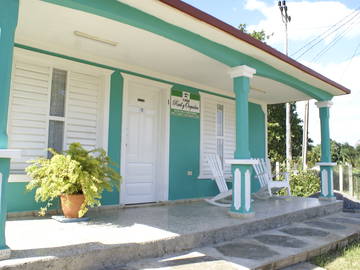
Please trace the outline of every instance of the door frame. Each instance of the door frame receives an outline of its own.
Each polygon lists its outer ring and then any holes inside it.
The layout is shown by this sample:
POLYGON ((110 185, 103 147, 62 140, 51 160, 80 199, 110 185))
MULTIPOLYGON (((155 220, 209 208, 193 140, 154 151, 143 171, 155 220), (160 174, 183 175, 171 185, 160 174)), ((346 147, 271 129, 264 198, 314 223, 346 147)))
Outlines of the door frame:
MULTIPOLYGON (((161 127, 160 131, 162 131, 160 135, 159 142, 158 160, 156 168, 158 175, 159 175, 155 190, 157 190, 156 195, 156 202, 168 200, 169 192, 169 154, 170 132, 170 92, 173 85, 160 82, 124 73, 121 73, 124 79, 123 86, 123 97, 121 139, 121 157, 120 170, 123 180, 123 184, 126 180, 126 138, 127 118, 128 102, 129 82, 134 82, 153 87, 159 88, 160 92, 160 105, 161 105, 159 118, 161 127)), ((125 185, 121 184, 119 193, 120 199, 120 204, 125 204, 124 198, 125 196, 125 185)))

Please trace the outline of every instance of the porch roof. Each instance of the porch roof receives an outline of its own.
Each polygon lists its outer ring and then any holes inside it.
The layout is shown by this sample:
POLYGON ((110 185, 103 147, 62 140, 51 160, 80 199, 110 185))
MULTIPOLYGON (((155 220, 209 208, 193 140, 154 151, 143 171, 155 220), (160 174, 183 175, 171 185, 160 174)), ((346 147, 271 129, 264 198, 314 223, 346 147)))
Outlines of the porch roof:
MULTIPOLYGON (((340 95, 345 93, 340 86, 335 86, 299 69, 244 40, 249 39, 254 44, 258 43, 275 52, 275 50, 237 31, 244 39, 236 38, 223 31, 165 4, 160 1, 136 1, 130 0, 114 1, 70 1, 48 0, 42 1, 29 0, 20 2, 19 21, 15 38, 18 47, 46 53, 57 56, 68 56, 81 61, 87 61, 112 70, 119 69, 134 74, 140 74, 166 82, 180 84, 233 97, 232 80, 228 73, 231 66, 246 64, 257 68, 257 73, 251 83, 250 101, 266 104, 271 104, 310 99, 326 100, 335 95, 340 95), (116 42, 116 47, 74 35, 76 30, 89 35, 116 42)), ((201 11, 191 8, 194 13, 201 11)), ((178 4, 182 1, 173 1, 178 4)))
MULTIPOLYGON (((155 14, 165 20, 198 33, 224 45, 243 52, 261 61, 265 61, 278 68, 294 76, 312 84, 315 82, 310 79, 319 80, 337 89, 336 95, 351 94, 350 89, 332 80, 277 50, 263 42, 258 40, 236 28, 203 11, 188 4, 180 0, 167 0, 149 1, 145 6, 142 2, 141 6, 133 0, 121 0, 141 10, 155 14), (175 9, 182 12, 185 16, 176 15, 172 12, 158 4, 156 8, 150 7, 150 2, 153 7, 156 2, 161 2, 175 9), (215 34, 214 28, 219 31, 215 34), (188 19, 190 16, 193 20, 188 19)), ((320 88, 325 85, 318 82, 314 84, 320 88)))
POLYGON ((181 11, 195 18, 219 29, 226 33, 231 35, 242 41, 243 41, 293 66, 298 69, 331 85, 337 88, 347 94, 350 94, 351 92, 348 88, 330 79, 286 55, 263 42, 262 42, 248 34, 220 20, 215 17, 208 14, 182 1, 178 0, 158 0, 181 11))

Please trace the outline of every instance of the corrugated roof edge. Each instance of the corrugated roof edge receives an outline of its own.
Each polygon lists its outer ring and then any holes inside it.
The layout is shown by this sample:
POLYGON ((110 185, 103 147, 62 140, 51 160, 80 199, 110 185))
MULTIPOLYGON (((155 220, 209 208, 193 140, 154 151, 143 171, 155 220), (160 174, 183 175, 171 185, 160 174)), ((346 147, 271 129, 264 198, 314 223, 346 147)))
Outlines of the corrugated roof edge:
POLYGON ((215 17, 204 12, 180 0, 158 0, 161 2, 179 10, 193 17, 217 28, 231 35, 256 47, 268 53, 293 66, 308 74, 317 78, 339 89, 347 94, 352 93, 349 89, 339 84, 319 73, 304 65, 289 57, 275 49, 243 32, 240 30, 220 20, 215 17))

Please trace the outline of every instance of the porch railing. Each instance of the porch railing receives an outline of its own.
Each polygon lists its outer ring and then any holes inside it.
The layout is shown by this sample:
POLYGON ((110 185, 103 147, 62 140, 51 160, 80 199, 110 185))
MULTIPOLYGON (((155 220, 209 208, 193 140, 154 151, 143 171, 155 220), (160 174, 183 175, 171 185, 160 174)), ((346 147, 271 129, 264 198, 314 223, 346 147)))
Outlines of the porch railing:
POLYGON ((349 195, 359 200, 360 200, 360 169, 354 168, 353 168, 351 164, 345 163, 345 164, 334 167, 334 189, 349 195))
MULTIPOLYGON (((339 191, 357 199, 360 200, 360 168, 353 168, 351 164, 347 163, 333 167, 333 172, 334 190, 339 191)), ((280 169, 281 166, 279 162, 275 162, 275 169, 276 175, 279 175, 280 169)), ((291 173, 296 173, 297 171, 295 170, 291 173)))

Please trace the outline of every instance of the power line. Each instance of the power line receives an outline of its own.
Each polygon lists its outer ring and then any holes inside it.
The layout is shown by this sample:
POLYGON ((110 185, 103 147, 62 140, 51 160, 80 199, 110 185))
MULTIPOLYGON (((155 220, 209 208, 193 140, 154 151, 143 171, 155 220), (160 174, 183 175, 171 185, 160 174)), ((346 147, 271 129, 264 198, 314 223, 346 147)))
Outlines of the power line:
POLYGON ((340 78, 344 78, 343 77, 345 73, 349 67, 352 61, 357 55, 360 55, 360 53, 358 54, 357 53, 360 48, 360 41, 359 43, 355 49, 353 54, 351 58, 350 59, 350 60, 344 69, 340 78))
POLYGON ((350 22, 359 15, 360 6, 357 8, 352 12, 333 25, 328 29, 318 36, 313 39, 298 50, 294 53, 292 55, 293 57, 297 54, 301 52, 303 50, 308 46, 310 46, 311 47, 307 49, 299 56, 295 59, 298 59, 319 43, 325 38, 337 31, 345 25, 350 22), (340 23, 344 21, 345 19, 346 21, 339 26, 338 26, 340 23), (346 19, 351 16, 352 16, 350 19, 346 20, 346 19), (331 29, 336 28, 333 30, 331 29), (312 43, 316 42, 315 43, 315 44, 312 43))
MULTIPOLYGON (((349 25, 348 25, 346 29, 345 29, 339 34, 323 49, 317 54, 316 55, 312 60, 313 61, 318 61, 321 57, 323 55, 338 43, 345 35, 347 33, 351 30, 351 28, 354 24, 360 22, 358 21, 354 21, 349 25)), ((359 15, 360 13, 356 14, 359 15)))
POLYGON ((292 56, 294 56, 301 51, 306 47, 311 45, 314 42, 319 39, 323 39, 321 37, 327 33, 329 31, 335 27, 347 18, 351 16, 353 14, 357 12, 360 8, 360 5, 358 8, 346 16, 344 17, 339 21, 333 25, 328 29, 318 36, 313 39, 309 42, 307 43, 302 47, 294 53, 293 54, 292 56))
POLYGON ((295 59, 299 59, 300 58, 310 50, 326 38, 328 37, 339 30, 341 28, 350 22, 357 17, 360 13, 358 12, 357 14, 347 21, 339 26, 335 29, 319 39, 316 43, 311 46, 306 50, 299 56, 295 59))

